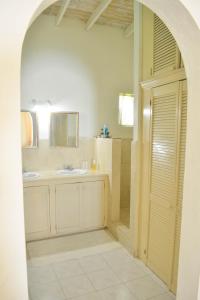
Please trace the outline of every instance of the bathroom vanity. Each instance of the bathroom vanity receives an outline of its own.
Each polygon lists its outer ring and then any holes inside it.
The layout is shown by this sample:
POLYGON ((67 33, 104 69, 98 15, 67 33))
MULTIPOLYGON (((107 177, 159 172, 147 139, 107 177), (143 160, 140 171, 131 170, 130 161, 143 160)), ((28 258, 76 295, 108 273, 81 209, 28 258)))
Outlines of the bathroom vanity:
POLYGON ((24 179, 24 200, 25 220, 26 240, 29 241, 46 238, 98 229, 105 227, 107 223, 107 200, 108 188, 107 186, 108 178, 107 174, 96 171, 94 172, 90 171, 86 174, 82 175, 67 175, 58 174, 54 171, 48 172, 41 172, 39 177, 24 179))

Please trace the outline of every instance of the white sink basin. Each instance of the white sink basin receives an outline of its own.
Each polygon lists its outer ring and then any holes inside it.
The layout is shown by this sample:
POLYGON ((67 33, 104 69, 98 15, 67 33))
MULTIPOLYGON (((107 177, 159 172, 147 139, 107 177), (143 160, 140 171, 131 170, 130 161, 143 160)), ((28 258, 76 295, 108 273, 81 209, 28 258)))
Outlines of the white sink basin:
POLYGON ((88 170, 82 169, 71 169, 73 170, 67 169, 61 169, 63 170, 58 170, 57 173, 59 175, 82 175, 87 174, 88 170))
POLYGON ((40 176, 40 174, 36 172, 25 172, 24 171, 23 176, 24 179, 29 178, 36 178, 40 176))

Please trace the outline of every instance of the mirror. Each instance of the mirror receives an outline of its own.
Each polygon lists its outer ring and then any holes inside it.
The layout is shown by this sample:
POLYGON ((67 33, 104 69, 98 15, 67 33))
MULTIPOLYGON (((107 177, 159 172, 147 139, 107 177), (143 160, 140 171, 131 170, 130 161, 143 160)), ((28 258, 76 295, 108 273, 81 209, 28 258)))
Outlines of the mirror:
POLYGON ((57 113, 53 113, 51 114, 50 127, 50 145, 56 147, 56 146, 65 147, 78 147, 79 135, 79 113, 77 112, 61 112, 57 113))
POLYGON ((22 147, 25 148, 34 148, 38 147, 38 127, 37 116, 35 112, 25 111, 21 111, 21 139, 22 147))

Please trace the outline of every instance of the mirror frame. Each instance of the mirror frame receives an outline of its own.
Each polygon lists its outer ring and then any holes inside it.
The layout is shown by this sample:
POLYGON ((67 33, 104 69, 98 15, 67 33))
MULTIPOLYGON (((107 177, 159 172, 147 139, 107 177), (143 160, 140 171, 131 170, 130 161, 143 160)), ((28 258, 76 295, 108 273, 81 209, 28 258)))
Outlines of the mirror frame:
POLYGON ((79 112, 63 111, 60 111, 56 112, 52 112, 50 116, 49 133, 49 143, 50 147, 55 147, 72 148, 78 148, 79 146, 79 112), (53 145, 52 141, 51 126, 51 119, 53 115, 57 115, 55 114, 66 114, 77 115, 76 126, 76 135, 78 138, 76 140, 76 145, 74 146, 59 146, 53 145))
POLYGON ((39 148, 39 129, 38 116, 36 112, 35 111, 27 110, 22 110, 19 112, 23 112, 32 113, 30 114, 34 113, 35 114, 36 126, 36 132, 35 136, 36 142, 36 146, 28 147, 29 146, 25 147, 21 146, 22 149, 35 149, 39 148))

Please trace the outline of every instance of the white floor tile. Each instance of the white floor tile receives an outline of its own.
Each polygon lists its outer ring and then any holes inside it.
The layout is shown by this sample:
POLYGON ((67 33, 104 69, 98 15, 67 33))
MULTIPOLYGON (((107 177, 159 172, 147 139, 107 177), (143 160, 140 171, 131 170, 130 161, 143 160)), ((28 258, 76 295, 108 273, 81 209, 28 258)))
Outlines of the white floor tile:
MULTIPOLYGON (((149 269, 146 267, 145 268, 149 271, 147 271, 149 276, 156 282, 165 289, 166 289, 166 284, 160 279, 154 274, 156 273, 154 273, 149 269)), ((168 292, 168 289, 167 290, 168 292)))
POLYGON ((78 234, 60 237, 50 239, 27 243, 27 246, 28 252, 31 258, 35 257, 39 257, 47 255, 51 255, 68 251, 72 251, 74 250, 87 248, 89 247, 93 247, 104 244, 105 245, 108 243, 115 241, 115 240, 110 233, 106 230, 96 230, 98 231, 89 232, 78 234))
POLYGON ((94 291, 95 290, 88 278, 84 275, 79 275, 81 276, 70 277, 69 279, 69 277, 62 279, 59 281, 61 285, 66 297, 68 298, 77 297, 82 295, 87 294, 94 291))
POLYGON ((147 274, 144 269, 137 265, 134 261, 129 261, 131 262, 126 262, 122 265, 121 263, 112 264, 111 267, 120 280, 124 282, 132 280, 146 276, 147 274))
POLYGON ((31 300, 66 300, 66 298, 62 290, 57 282, 51 282, 53 283, 39 284, 35 284, 30 287, 30 290, 31 300))
POLYGON ((70 299, 77 300, 160 300, 175 300, 175 298, 168 290, 164 283, 159 280, 141 261, 132 257, 128 251, 120 244, 111 238, 108 233, 102 230, 83 234, 44 241, 30 243, 29 249, 32 256, 28 262, 28 271, 30 295, 30 300, 66 300, 70 299))
POLYGON ((118 285, 104 290, 99 293, 102 295, 102 300, 138 300, 135 297, 129 290, 126 286, 122 285, 118 285))
POLYGON ((107 267, 107 264, 101 255, 91 255, 93 256, 84 257, 79 260, 82 268, 83 268, 84 272, 88 273, 91 272, 97 271, 103 269, 107 267))
POLYGON ((103 257, 109 265, 114 266, 114 265, 119 268, 123 266, 125 263, 129 263, 129 262, 133 261, 133 260, 130 254, 123 248, 119 248, 121 249, 116 249, 112 251, 107 252, 103 254, 103 257))
POLYGON ((74 298, 71 299, 75 300, 104 300, 106 299, 102 298, 102 294, 98 291, 96 292, 95 292, 87 294, 74 298))
POLYGON ((107 268, 102 270, 90 273, 87 274, 88 278, 89 278, 96 290, 104 289, 106 288, 117 284, 121 282, 120 281, 111 269, 107 268))
POLYGON ((63 278, 75 276, 83 274, 83 271, 78 260, 66 260, 68 261, 64 261, 56 263, 53 264, 52 267, 55 272, 58 279, 63 278))
POLYGON ((57 262, 59 262, 67 260, 80 259, 84 257, 95 255, 101 255, 106 252, 111 251, 115 249, 121 249, 122 247, 120 243, 115 241, 114 241, 107 243, 92 247, 91 247, 69 251, 63 252, 59 252, 55 254, 42 256, 38 257, 32 257, 28 262, 29 265, 34 266, 48 265, 57 262))
POLYGON ((166 289, 165 289, 156 282, 150 276, 146 276, 139 279, 131 280, 133 281, 128 281, 126 284, 127 286, 130 290, 136 297, 139 300, 146 300, 163 294, 166 293, 166 289))
POLYGON ((28 279, 29 285, 36 283, 43 284, 43 283, 47 283, 52 282, 57 280, 55 279, 57 279, 55 274, 51 267, 52 266, 39 266, 37 267, 28 267, 28 279))
POLYGON ((152 300, 175 300, 176 299, 175 296, 170 293, 167 293, 153 298, 150 299, 152 300))
POLYGON ((89 294, 75 298, 72 299, 74 300, 137 300, 129 290, 126 286, 122 285, 118 285, 100 291, 89 294))

